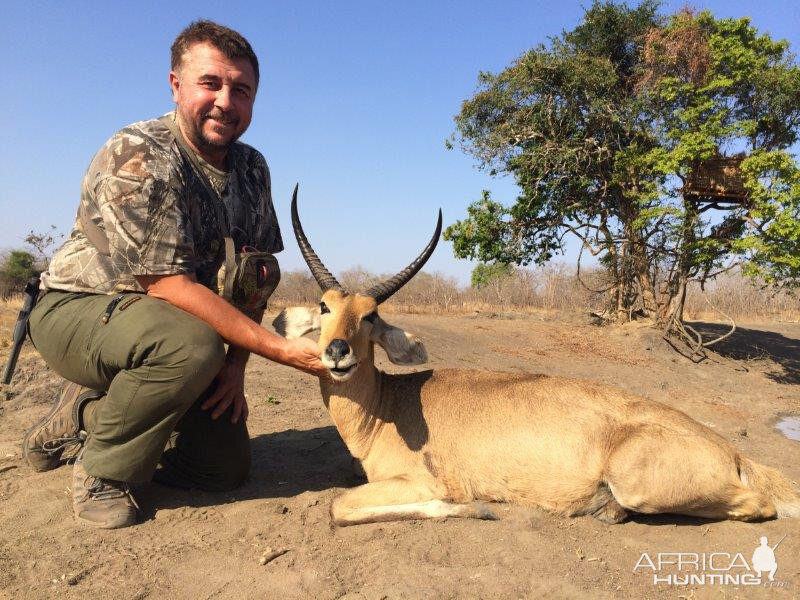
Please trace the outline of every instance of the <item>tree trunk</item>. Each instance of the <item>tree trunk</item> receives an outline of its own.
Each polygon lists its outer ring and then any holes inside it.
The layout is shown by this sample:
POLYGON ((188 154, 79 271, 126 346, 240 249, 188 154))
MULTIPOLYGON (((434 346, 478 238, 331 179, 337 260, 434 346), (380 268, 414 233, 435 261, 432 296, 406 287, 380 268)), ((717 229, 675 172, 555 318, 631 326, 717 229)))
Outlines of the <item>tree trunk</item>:
POLYGON ((682 323, 687 290, 693 267, 693 246, 696 241, 696 227, 699 217, 697 207, 684 199, 684 205, 685 215, 683 223, 678 258, 666 287, 668 295, 659 312, 658 323, 664 328, 666 333, 673 333, 677 330, 676 325, 682 323))
POLYGON ((656 296, 649 262, 644 241, 638 232, 631 232, 629 240, 632 238, 631 249, 632 263, 642 302, 642 307, 645 318, 656 320, 658 312, 658 305, 656 296))

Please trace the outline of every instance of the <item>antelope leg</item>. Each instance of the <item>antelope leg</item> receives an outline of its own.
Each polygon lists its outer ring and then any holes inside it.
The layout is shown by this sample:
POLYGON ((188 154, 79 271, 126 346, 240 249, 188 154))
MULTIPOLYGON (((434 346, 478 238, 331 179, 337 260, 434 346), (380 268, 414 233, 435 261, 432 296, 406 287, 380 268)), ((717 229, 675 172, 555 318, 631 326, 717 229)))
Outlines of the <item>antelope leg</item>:
POLYGON ((385 521, 455 517, 494 520, 498 518, 487 507, 479 503, 461 504, 451 503, 436 497, 426 485, 413 483, 404 478, 393 478, 386 480, 369 483, 355 488, 344 493, 335 499, 331 507, 331 515, 335 525, 342 526, 385 521))

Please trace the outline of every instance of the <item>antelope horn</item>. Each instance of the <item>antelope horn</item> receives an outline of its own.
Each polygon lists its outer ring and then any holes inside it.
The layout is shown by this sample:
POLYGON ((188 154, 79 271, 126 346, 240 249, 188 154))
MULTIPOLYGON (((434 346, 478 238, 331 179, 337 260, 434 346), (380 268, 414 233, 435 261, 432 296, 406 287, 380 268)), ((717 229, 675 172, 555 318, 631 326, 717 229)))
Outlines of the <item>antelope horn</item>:
POLYGON ((291 205, 291 216, 294 233, 300 250, 305 261, 310 269, 312 274, 321 288, 323 292, 333 288, 344 291, 342 287, 335 278, 326 268, 313 249, 307 239, 303 231, 298 214, 297 207, 297 196, 299 184, 295 185, 291 205))
POLYGON ((377 284, 363 294, 373 297, 379 305, 385 301, 395 293, 413 277, 424 265, 432 254, 438 242, 441 233, 442 223, 442 214, 441 209, 439 211, 437 225, 434 233, 428 244, 419 256, 406 268, 391 278, 381 283, 377 284))

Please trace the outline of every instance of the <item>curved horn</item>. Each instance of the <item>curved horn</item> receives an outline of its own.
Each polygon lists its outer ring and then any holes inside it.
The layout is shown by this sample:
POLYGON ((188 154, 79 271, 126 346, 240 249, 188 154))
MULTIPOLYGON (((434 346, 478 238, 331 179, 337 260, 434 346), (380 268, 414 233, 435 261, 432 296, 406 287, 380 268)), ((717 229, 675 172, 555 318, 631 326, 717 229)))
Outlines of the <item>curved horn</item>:
POLYGON ((425 264, 432 254, 438 242, 441 233, 442 223, 442 214, 441 209, 439 211, 437 225, 434 233, 428 244, 419 256, 406 268, 391 278, 374 286, 363 293, 374 298, 379 305, 395 293, 413 277, 425 264))
POLYGON ((326 268, 312 248, 303 231, 298 214, 297 207, 297 196, 299 184, 295 185, 291 205, 291 215, 294 232, 298 245, 303 257, 317 282, 324 292, 332 288, 343 290, 342 286, 338 282, 326 268))

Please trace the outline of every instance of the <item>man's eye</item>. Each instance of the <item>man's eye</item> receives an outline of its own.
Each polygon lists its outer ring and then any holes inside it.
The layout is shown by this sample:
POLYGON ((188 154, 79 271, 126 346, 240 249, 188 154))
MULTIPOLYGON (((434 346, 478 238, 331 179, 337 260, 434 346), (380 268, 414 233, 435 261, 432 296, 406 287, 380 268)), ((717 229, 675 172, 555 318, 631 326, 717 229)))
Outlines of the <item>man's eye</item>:
POLYGON ((329 308, 327 306, 324 302, 321 302, 320 305, 320 313, 322 314, 326 314, 330 312, 329 308))
POLYGON ((373 323, 377 317, 377 312, 373 312, 363 317, 363 320, 373 323))

